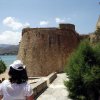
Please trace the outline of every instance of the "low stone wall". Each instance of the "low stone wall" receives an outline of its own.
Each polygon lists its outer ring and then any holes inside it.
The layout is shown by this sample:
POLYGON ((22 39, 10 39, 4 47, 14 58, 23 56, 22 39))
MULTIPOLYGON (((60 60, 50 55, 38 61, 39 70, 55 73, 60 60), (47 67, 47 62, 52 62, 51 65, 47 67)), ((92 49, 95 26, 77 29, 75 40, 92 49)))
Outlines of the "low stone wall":
POLYGON ((43 81, 40 81, 35 84, 34 84, 32 88, 33 88, 34 96, 36 97, 38 95, 47 88, 47 82, 45 80, 41 80, 43 81))
POLYGON ((51 73, 51 74, 47 76, 47 85, 48 85, 53 82, 56 78, 57 77, 57 73, 55 72, 53 73, 51 73))
POLYGON ((31 86, 33 89, 34 94, 35 98, 40 94, 48 87, 50 83, 54 81, 54 80, 57 76, 56 72, 52 73, 45 78, 42 79, 36 83, 32 84, 31 85, 31 86))

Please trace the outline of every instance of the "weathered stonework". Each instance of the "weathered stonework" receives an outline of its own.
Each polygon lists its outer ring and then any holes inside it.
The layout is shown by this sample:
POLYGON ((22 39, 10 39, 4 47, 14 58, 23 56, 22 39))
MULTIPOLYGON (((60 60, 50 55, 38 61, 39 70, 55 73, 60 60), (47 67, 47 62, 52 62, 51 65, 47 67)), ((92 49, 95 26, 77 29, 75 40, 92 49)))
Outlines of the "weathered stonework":
POLYGON ((99 17, 96 25, 96 29, 99 28, 100 28, 100 15, 99 17))
POLYGON ((90 36, 90 43, 95 43, 100 42, 100 35, 92 34, 90 36))
POLYGON ((79 42, 79 36, 76 32, 75 30, 75 26, 72 24, 60 24, 59 28, 26 28, 22 30, 22 40, 21 40, 18 54, 18 58, 21 59, 26 66, 28 74, 28 76, 42 76, 50 74, 52 72, 63 72, 65 63, 66 63, 67 59, 70 54, 77 46, 79 42))
MULTIPOLYGON (((89 39, 90 37, 90 42, 93 43, 95 43, 100 42, 100 33, 98 34, 97 35, 94 31, 94 33, 90 34, 89 39)), ((96 31, 99 29, 100 30, 100 15, 96 25, 96 31)), ((99 31, 99 32, 100 32, 100 31, 99 31)))

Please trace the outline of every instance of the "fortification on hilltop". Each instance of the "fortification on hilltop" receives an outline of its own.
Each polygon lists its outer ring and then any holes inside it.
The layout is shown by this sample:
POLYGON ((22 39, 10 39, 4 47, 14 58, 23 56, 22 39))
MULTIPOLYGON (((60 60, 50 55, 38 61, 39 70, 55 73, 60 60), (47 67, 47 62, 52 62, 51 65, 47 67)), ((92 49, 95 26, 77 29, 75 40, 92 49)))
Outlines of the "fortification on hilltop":
MULTIPOLYGON (((95 32, 91 34, 90 33, 89 39, 90 37, 90 42, 93 43, 95 43, 100 42, 100 34, 95 34, 95 32)), ((96 26, 96 30, 94 31, 98 31, 98 28, 100 31, 100 16, 99 16, 96 26)))
POLYGON ((100 15, 99 17, 96 25, 96 29, 99 28, 100 28, 100 15))
POLYGON ((71 24, 60 24, 58 28, 24 28, 22 31, 22 38, 19 47, 18 58, 21 59, 26 66, 28 74, 28 76, 44 76, 56 71, 57 72, 63 72, 65 64, 67 60, 67 59, 71 53, 77 46, 79 42, 79 35, 75 30, 75 25, 71 24))

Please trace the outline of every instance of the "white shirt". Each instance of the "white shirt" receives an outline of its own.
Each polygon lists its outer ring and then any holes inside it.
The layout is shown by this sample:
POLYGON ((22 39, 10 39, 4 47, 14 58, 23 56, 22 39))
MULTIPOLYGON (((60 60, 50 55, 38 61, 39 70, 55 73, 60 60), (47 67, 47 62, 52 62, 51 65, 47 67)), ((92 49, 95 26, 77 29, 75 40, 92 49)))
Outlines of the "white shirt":
POLYGON ((3 81, 0 85, 0 95, 3 95, 3 100, 26 100, 26 96, 31 96, 33 93, 33 91, 31 87, 30 88, 30 84, 26 83, 18 84, 14 83, 12 84, 8 81, 10 80, 7 80, 3 81))

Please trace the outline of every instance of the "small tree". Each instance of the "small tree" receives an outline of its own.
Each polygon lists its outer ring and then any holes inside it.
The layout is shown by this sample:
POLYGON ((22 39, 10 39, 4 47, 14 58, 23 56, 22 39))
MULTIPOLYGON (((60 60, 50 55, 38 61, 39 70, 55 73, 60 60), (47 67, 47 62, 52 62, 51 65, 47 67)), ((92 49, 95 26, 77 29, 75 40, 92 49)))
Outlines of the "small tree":
POLYGON ((96 45, 98 46, 93 47, 90 45, 88 41, 83 41, 85 42, 82 42, 76 51, 72 54, 68 63, 66 67, 66 73, 69 79, 69 81, 65 81, 65 84, 68 89, 69 93, 69 97, 73 99, 74 100, 99 100, 98 97, 99 99, 100 91, 100 44, 96 45))
POLYGON ((4 72, 5 72, 6 68, 7 68, 4 62, 4 60, 3 62, 0 58, 0 74, 4 72))

